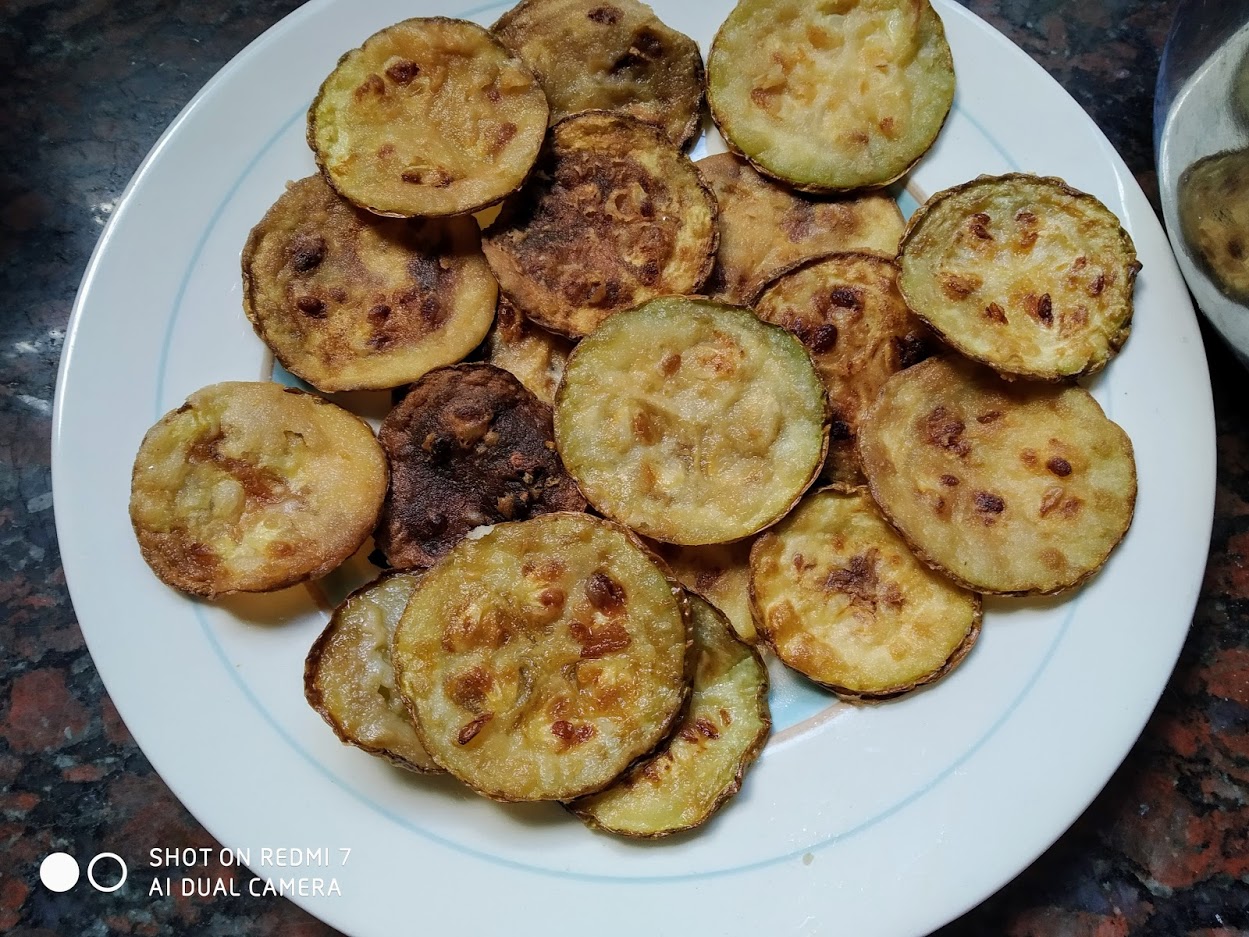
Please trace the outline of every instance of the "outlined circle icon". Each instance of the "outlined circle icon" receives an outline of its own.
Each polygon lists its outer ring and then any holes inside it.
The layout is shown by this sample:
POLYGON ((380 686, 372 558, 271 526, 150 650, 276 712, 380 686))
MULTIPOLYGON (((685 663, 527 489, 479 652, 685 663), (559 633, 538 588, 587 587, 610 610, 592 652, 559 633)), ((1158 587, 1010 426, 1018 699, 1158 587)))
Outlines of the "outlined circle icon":
POLYGON ((87 868, 87 877, 92 887, 101 892, 110 893, 119 889, 126 881, 128 874, 128 867, 120 856, 111 852, 103 852, 93 857, 87 868), (113 859, 120 868, 120 877, 116 883, 106 886, 98 883, 94 875, 94 871, 97 864, 102 859, 113 859))
POLYGON ((80 878, 80 867, 73 856, 64 852, 55 852, 47 856, 40 865, 39 874, 42 884, 51 891, 61 893, 68 891, 73 888, 80 878))

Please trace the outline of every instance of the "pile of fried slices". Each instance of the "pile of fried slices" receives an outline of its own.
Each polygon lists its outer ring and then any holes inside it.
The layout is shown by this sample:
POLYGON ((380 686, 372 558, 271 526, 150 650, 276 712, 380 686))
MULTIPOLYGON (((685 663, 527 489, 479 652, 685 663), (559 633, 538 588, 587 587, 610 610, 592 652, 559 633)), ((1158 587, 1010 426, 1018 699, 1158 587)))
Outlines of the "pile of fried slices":
POLYGON ((344 741, 418 772, 446 771, 497 801, 556 800, 601 830, 651 838, 698 826, 735 792, 770 732, 767 671, 757 645, 846 700, 885 700, 943 677, 969 653, 981 629, 982 594, 1044 595, 1074 588, 1096 572, 1129 528, 1137 490, 1131 442, 1074 379, 1102 369, 1128 338, 1137 263, 1131 239, 1103 204, 1051 177, 984 177, 932 196, 906 225, 888 190, 936 140, 954 99, 954 67, 940 19, 926 1, 741 0, 718 32, 705 68, 697 46, 636 0, 525 0, 488 30, 460 19, 409 19, 346 53, 321 87, 307 120, 319 174, 291 183, 251 233, 242 256, 245 313, 278 360, 320 395, 261 382, 204 387, 148 431, 135 463, 130 511, 143 556, 162 581, 200 597, 277 589, 327 574, 373 539, 389 570, 341 604, 306 659, 306 698, 344 741), (397 402, 378 431, 320 394, 397 388, 397 402), (731 152, 692 162, 684 150, 699 133, 704 99, 731 152))

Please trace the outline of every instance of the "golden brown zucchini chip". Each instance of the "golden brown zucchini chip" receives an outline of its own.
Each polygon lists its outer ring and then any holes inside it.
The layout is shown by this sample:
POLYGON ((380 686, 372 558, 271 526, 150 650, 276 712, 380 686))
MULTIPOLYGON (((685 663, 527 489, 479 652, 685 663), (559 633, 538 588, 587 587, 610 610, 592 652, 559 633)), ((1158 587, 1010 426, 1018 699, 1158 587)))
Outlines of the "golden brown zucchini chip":
POLYGON ((378 516, 387 485, 386 459, 369 426, 354 415, 314 395, 266 382, 227 382, 204 387, 147 431, 133 468, 130 516, 145 561, 166 584, 207 598, 235 592, 268 592, 325 575, 352 555, 368 537, 378 516))
POLYGON ((803 342, 812 358, 828 392, 830 407, 830 445, 823 475, 827 480, 855 484, 862 481, 855 441, 862 412, 873 402, 889 376, 924 359, 929 351, 930 335, 922 323, 909 311, 896 286, 897 269, 891 260, 869 253, 839 253, 803 262, 766 285, 754 305, 759 318, 790 330, 803 342))
POLYGON ((703 96, 703 62, 696 42, 663 24, 648 5, 632 0, 523 0, 492 27, 494 34, 535 72, 550 102, 552 122, 583 111, 600 109, 624 113, 660 127, 673 144, 683 145, 698 132, 703 96))
POLYGON ((681 544, 723 543, 744 538, 775 522, 789 510, 818 474, 827 446, 826 397, 809 355, 789 331, 762 322, 747 309, 686 297, 666 297, 611 317, 573 351, 557 394, 554 435, 565 466, 594 507, 650 538, 681 544))
POLYGON ((631 768, 626 775, 604 791, 572 802, 568 808, 590 826, 631 837, 655 838, 695 828, 707 820, 740 789, 744 773, 765 746, 772 725, 767 699, 769 686, 767 668, 756 650, 738 640, 723 613, 696 595, 689 595, 696 662, 689 707, 678 729, 656 754, 631 768))
POLYGON ((1091 373, 1102 368, 1127 340, 1131 323, 1133 284, 1140 268, 1131 239, 1115 215, 1094 197, 1072 189, 1059 179, 1011 173, 1000 177, 983 177, 932 196, 911 219, 901 244, 899 286, 909 306, 955 349, 1003 374, 1050 380, 1091 373))
POLYGON ((715 299, 741 304, 750 304, 763 284, 798 261, 831 252, 865 250, 895 257, 905 223, 897 202, 885 193, 869 193, 851 198, 822 198, 804 195, 763 177, 735 154, 725 153, 703 158, 695 164, 717 198, 719 242, 715 265, 705 291, 715 299))
POLYGON ((288 370, 324 392, 391 388, 414 381, 432 368, 456 362, 478 345, 491 325, 498 288, 480 250, 480 232, 473 218, 390 220, 359 209, 342 199, 317 175, 291 184, 251 233, 242 257, 244 310, 259 335, 288 370))
POLYGON ((749 599, 749 555, 753 540, 747 539, 729 544, 715 544, 699 546, 683 546, 655 541, 649 544, 671 570, 676 579, 689 589, 702 595, 729 619, 738 638, 753 645, 757 638, 749 599))
POLYGON ((610 522, 582 514, 548 514, 528 521, 502 524, 462 541, 420 579, 396 632, 392 653, 398 684, 414 715, 423 745, 438 763, 483 795, 502 801, 567 800, 604 788, 635 759, 656 747, 680 716, 689 688, 690 636, 685 596, 628 531, 610 522))
POLYGON ((953 61, 941 21, 926 0, 840 0, 834 3, 812 3, 807 0, 740 0, 716 35, 708 60, 708 100, 713 116, 729 146, 767 174, 806 191, 841 191, 885 185, 904 175, 935 141, 953 102, 955 84, 953 61))
POLYGON ((404 703, 397 690, 390 655, 390 644, 396 627, 419 577, 409 573, 388 573, 352 594, 335 611, 306 658, 304 676, 305 698, 326 721, 341 741, 383 758, 400 767, 423 773, 440 771, 421 744, 404 703))
POLYGON ((1182 231, 1191 249, 1204 265, 1218 287, 1231 297, 1244 302, 1249 300, 1249 148, 1204 158, 1186 169, 1180 179, 1178 202, 1182 231))
POLYGON ((324 82, 308 114, 308 140, 320 168, 332 186, 351 202, 380 214, 406 217, 468 214, 498 202, 522 184, 535 161, 545 135, 548 118, 547 100, 533 73, 485 29, 467 21, 434 17, 409 19, 382 30, 345 55, 324 82))
POLYGON ((809 495, 787 519, 758 539, 751 555, 751 588, 759 631, 783 662, 842 696, 861 699, 893 698, 942 677, 963 660, 981 631, 981 598, 952 584, 924 565, 881 517, 865 489, 844 492, 828 489, 809 495))
POLYGON ((1021 595, 1054 593, 1081 583, 1101 567, 1129 528, 1136 498, 1136 476, 1132 445, 1125 432, 1106 417, 1092 396, 1080 387, 1003 381, 988 370, 956 358, 932 359, 892 377, 860 426, 859 451, 872 492, 885 515, 925 561, 960 584, 980 592, 1021 595))
POLYGON ((581 511, 587 503, 563 468, 553 442, 551 410, 509 373, 486 363, 472 363, 438 369, 421 378, 385 419, 378 435, 391 466, 391 481, 375 540, 391 565, 398 568, 427 567, 475 527, 557 511, 581 511))
POLYGON ((591 111, 558 123, 530 184, 506 202, 498 219, 486 231, 483 248, 502 290, 527 317, 549 330, 572 336, 584 336, 609 315, 660 295, 693 292, 711 270, 716 246, 715 200, 689 159, 652 126, 630 117, 591 111))
POLYGON ((490 363, 511 373, 531 392, 546 404, 553 405, 555 392, 574 343, 566 337, 550 332, 531 323, 505 298, 500 298, 494 325, 487 338, 487 355, 490 363))

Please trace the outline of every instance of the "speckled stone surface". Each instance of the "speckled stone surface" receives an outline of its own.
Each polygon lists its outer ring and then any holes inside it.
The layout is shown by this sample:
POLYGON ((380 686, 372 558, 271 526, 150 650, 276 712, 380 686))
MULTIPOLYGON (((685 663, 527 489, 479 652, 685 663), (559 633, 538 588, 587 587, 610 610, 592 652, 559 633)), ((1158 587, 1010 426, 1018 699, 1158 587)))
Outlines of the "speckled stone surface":
MULTIPOLYGON (((49 471, 50 414, 56 368, 75 291, 95 241, 134 169, 167 123, 213 73, 258 33, 298 4, 287 0, 128 0, 7 0, 0 23, 0 127, 0 296, 0 553, 0 933, 29 935, 182 934, 321 935, 335 933, 285 901, 241 898, 156 898, 128 888, 107 896, 83 888, 56 896, 37 883, 38 862, 54 849, 86 857, 105 850, 141 857, 152 845, 202 847, 214 844, 153 772, 110 704, 83 644, 66 591, 55 540, 49 471)), ((1141 740, 1103 793, 1052 849, 1002 891, 940 932, 941 936, 1184 935, 1220 937, 1249 934, 1249 516, 1249 406, 1244 373, 1207 332, 1218 419, 1218 496, 1212 550, 1196 619, 1177 671, 1141 740)), ((1138 0, 970 0, 969 6, 1013 39, 1063 84, 1104 130, 1153 199, 1151 108, 1158 60, 1175 3, 1138 0)))

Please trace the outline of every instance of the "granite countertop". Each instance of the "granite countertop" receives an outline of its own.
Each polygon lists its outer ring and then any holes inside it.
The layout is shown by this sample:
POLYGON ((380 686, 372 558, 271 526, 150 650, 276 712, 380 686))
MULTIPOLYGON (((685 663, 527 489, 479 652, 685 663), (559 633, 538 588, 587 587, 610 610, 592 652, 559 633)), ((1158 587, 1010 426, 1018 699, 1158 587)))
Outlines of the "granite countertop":
MULTIPOLYGON (((92 248, 133 171, 167 124, 200 86, 246 43, 298 4, 292 0, 7 0, 0 26, 0 68, 7 77, 0 107, 6 133, 0 143, 0 283, 8 300, 0 324, 0 601, 0 932, 28 935, 185 934, 317 935, 335 933, 289 903, 240 897, 161 898, 126 889, 108 896, 82 889, 56 896, 38 883, 38 863, 56 849, 86 857, 103 850, 143 856, 152 844, 198 847, 215 845, 154 772, 114 710, 86 651, 68 598, 54 531, 48 452, 55 376, 73 297, 92 248)), ((1143 735, 1105 790, 1059 842, 1003 890, 939 933, 944 937, 971 935, 1194 935, 1224 937, 1249 934, 1249 630, 1249 416, 1243 372, 1209 331, 1205 332, 1218 422, 1218 488, 1212 548, 1195 620, 1177 669, 1143 735)), ((967 4, 1026 50, 1091 113, 1156 204, 1151 115, 1155 76, 1175 0, 972 0, 967 4)))

